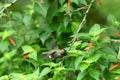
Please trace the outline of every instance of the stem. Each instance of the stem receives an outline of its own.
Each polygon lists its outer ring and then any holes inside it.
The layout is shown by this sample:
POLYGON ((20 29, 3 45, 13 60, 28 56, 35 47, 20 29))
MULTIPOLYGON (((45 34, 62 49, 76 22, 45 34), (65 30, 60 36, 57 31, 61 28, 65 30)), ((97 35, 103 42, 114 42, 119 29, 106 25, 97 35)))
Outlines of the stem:
MULTIPOLYGON (((95 0, 91 0, 90 4, 89 4, 84 16, 81 23, 80 24, 76 32, 76 35, 77 35, 82 28, 85 24, 86 22, 86 18, 91 8, 91 7, 93 4, 95 0)), ((72 47, 72 46, 76 40, 76 36, 72 39, 72 41, 69 51, 72 47)))
POLYGON ((110 39, 110 42, 119 43, 120 43, 120 40, 112 39, 110 39))
POLYGON ((68 14, 72 13, 85 9, 87 9, 88 6, 85 6, 78 8, 72 11, 70 11, 64 14, 64 16, 68 15, 68 14))
POLYGON ((2 8, 0 11, 0 15, 1 14, 7 9, 12 6, 12 5, 18 1, 19 0, 14 0, 10 3, 6 5, 8 6, 2 8))

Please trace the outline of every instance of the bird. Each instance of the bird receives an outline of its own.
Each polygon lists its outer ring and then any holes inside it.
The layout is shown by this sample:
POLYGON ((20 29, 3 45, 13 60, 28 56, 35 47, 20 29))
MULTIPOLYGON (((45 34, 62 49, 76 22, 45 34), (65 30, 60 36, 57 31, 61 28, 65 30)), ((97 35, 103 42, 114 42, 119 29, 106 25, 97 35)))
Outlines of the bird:
POLYGON ((64 49, 57 49, 59 48, 55 49, 45 52, 41 53, 47 58, 51 58, 49 59, 54 60, 58 57, 66 55, 66 50, 64 49))

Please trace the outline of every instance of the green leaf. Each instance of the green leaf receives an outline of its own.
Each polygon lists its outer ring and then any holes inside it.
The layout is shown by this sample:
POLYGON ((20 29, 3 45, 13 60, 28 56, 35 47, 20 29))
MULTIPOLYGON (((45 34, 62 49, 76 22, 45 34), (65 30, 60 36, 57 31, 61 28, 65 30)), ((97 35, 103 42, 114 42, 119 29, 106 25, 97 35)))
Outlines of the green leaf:
POLYGON ((56 15, 57 11, 57 5, 55 4, 51 6, 50 6, 47 11, 47 15, 46 18, 48 23, 51 23, 54 16, 56 15))
POLYGON ((89 58, 92 62, 96 62, 98 59, 99 61, 99 59, 102 55, 103 54, 95 53, 89 58))
POLYGON ((15 37, 14 38, 14 39, 17 45, 16 46, 17 48, 21 47, 21 46, 24 42, 24 38, 21 36, 17 36, 15 37))
POLYGON ((75 34, 78 29, 79 25, 79 23, 77 22, 72 22, 72 24, 71 28, 73 33, 75 34))
POLYGON ((84 48, 88 47, 88 43, 85 42, 81 44, 80 48, 84 49, 84 48))
POLYGON ((69 56, 76 57, 80 55, 81 54, 83 54, 83 52, 79 50, 71 50, 67 53, 71 53, 66 56, 69 56))
POLYGON ((40 51, 40 45, 39 44, 35 44, 31 46, 37 51, 35 52, 38 52, 40 51))
POLYGON ((78 77, 77 75, 77 80, 83 80, 84 76, 85 78, 86 72, 84 70, 83 72, 79 72, 78 77))
POLYGON ((81 41, 76 41, 73 45, 74 48, 76 48, 80 46, 82 44, 81 41))
POLYGON ((80 68, 81 72, 82 72, 87 69, 90 65, 90 63, 89 63, 84 62, 80 63, 80 68))
POLYGON ((37 53, 31 46, 27 45, 23 46, 22 45, 23 52, 24 50, 23 54, 28 54, 30 58, 31 58, 35 60, 37 60, 37 53))
POLYGON ((12 59, 10 58, 15 55, 16 51, 17 50, 13 50, 9 52, 5 52, 4 54, 4 58, 8 60, 8 59, 12 59))
POLYGON ((73 2, 78 5, 79 5, 79 0, 71 0, 71 2, 73 2))
POLYGON ((66 4, 62 5, 62 7, 57 11, 60 12, 65 12, 63 11, 67 12, 67 4, 66 4))
POLYGON ((59 72, 65 70, 67 68, 63 67, 57 67, 59 68, 55 68, 55 72, 59 72))
POLYGON ((89 73, 91 77, 92 77, 96 80, 98 80, 100 75, 100 72, 99 71, 94 69, 90 69, 89 73))
POLYGON ((31 16, 33 15, 27 14, 23 17, 23 22, 27 27, 31 22, 31 16))
POLYGON ((63 24, 60 24, 58 28, 57 29, 57 35, 59 38, 61 34, 65 32, 66 33, 71 31, 67 28, 65 28, 63 24))
POLYGON ((39 39, 39 31, 37 30, 30 30, 26 33, 25 37, 27 41, 30 41, 30 44, 35 43, 36 39, 39 39))
POLYGON ((66 1, 64 0, 59 0, 60 4, 63 5, 63 3, 66 1))
POLYGON ((90 39, 90 34, 86 33, 79 33, 78 36, 79 37, 83 39, 90 39))
POLYGON ((79 3, 84 5, 88 5, 87 4, 86 0, 79 0, 79 3))
POLYGON ((51 38, 47 40, 45 44, 45 45, 49 50, 53 49, 54 44, 56 43, 56 39, 52 38, 51 38))
POLYGON ((65 31, 65 26, 64 28, 63 24, 60 24, 58 27, 57 32, 57 36, 60 37, 61 33, 65 31))
POLYGON ((29 53, 29 57, 37 61, 37 52, 35 51, 31 52, 33 53, 29 53))
POLYGON ((41 80, 43 76, 47 75, 51 70, 49 67, 47 67, 43 69, 40 74, 39 79, 40 80, 41 80))
POLYGON ((63 23, 65 28, 67 28, 68 25, 70 21, 69 17, 64 17, 63 23))
POLYGON ((36 1, 36 4, 34 8, 35 10, 36 11, 42 15, 46 18, 47 14, 47 11, 49 7, 48 4, 45 3, 43 4, 38 1, 36 1))
POLYGON ((3 3, 0 3, 0 9, 4 8, 3 7, 3 3))
POLYGON ((109 46, 111 45, 107 46, 106 44, 106 47, 102 47, 101 51, 103 51, 101 52, 105 54, 104 55, 105 59, 106 59, 110 60, 114 62, 115 61, 116 63, 117 60, 116 55, 117 57, 116 51, 112 48, 109 46))
POLYGON ((43 66, 47 66, 54 67, 58 66, 58 64, 51 62, 42 64, 43 66))
POLYGON ((2 37, 2 41, 3 40, 15 33, 16 32, 12 29, 8 29, 10 30, 5 30, 4 32, 0 32, 0 37, 2 37))
POLYGON ((12 12, 12 17, 13 19, 18 21, 22 20, 22 14, 19 12, 14 12, 13 14, 12 12))
POLYGON ((98 33, 100 30, 100 25, 99 24, 95 24, 90 30, 89 33, 94 36, 98 35, 98 33))
POLYGON ((109 15, 107 19, 108 19, 108 22, 112 23, 113 25, 115 21, 117 21, 115 17, 116 16, 110 15, 109 15))
POLYGON ((101 38, 100 41, 102 43, 110 41, 110 37, 106 36, 104 37, 106 38, 101 38))
POLYGON ((8 49, 8 45, 9 45, 8 41, 1 41, 0 44, 0 51, 3 52, 8 49))
POLYGON ((31 46, 27 45, 23 46, 22 45, 23 52, 24 50, 23 54, 32 53, 34 50, 31 46))
POLYGON ((100 36, 98 35, 107 29, 105 28, 100 29, 100 25, 98 24, 96 24, 90 29, 89 34, 95 38, 97 37, 95 36, 100 36))
POLYGON ((26 75, 26 80, 38 80, 39 74, 39 68, 37 69, 31 74, 26 75))
POLYGON ((10 53, 11 57, 14 56, 17 50, 15 49, 13 49, 10 53))
POLYGON ((57 30, 59 25, 61 24, 57 23, 51 23, 49 26, 51 32, 53 32, 57 30))
POLYGON ((94 34, 94 37, 91 37, 91 41, 96 42, 99 38, 99 36, 95 36, 94 34))
MULTIPOLYGON (((4 63, 6 61, 5 57, 1 57, 3 58, 0 58, 0 63, 4 63)), ((4 71, 4 70, 3 69, 3 71, 4 71)), ((0 72, 0 74, 1 74, 1 73, 0 72)))
POLYGON ((22 74, 18 73, 12 73, 9 75, 11 79, 16 80, 20 80, 24 78, 26 78, 26 76, 22 74))
POLYGON ((45 32, 41 34, 40 35, 40 39, 42 42, 43 45, 44 43, 48 38, 51 34, 51 32, 45 32))
POLYGON ((79 67, 81 62, 84 57, 82 56, 80 56, 76 58, 75 63, 75 69, 79 69, 77 68, 79 67))
POLYGON ((120 75, 120 70, 119 72, 120 68, 120 67, 118 67, 111 71, 112 74, 116 74, 120 75))
POLYGON ((33 5, 29 4, 25 6, 26 10, 27 15, 28 14, 32 14, 31 15, 35 12, 34 11, 33 5))
POLYGON ((11 56, 9 52, 5 52, 4 54, 4 58, 8 60, 12 57, 11 56))
POLYGON ((5 76, 1 76, 0 79, 1 80, 9 80, 10 79, 8 75, 3 75, 5 76))

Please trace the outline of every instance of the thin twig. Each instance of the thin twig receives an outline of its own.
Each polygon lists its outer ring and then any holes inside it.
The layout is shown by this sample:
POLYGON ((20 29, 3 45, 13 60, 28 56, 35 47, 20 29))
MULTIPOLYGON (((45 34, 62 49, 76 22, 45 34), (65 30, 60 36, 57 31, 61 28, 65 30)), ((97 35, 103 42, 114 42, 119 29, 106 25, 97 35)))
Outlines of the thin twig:
POLYGON ((119 43, 120 43, 120 40, 112 39, 110 39, 110 42, 119 43))
POLYGON ((87 9, 88 6, 83 6, 85 7, 81 7, 76 9, 72 11, 70 11, 64 14, 64 16, 68 15, 68 14, 72 13, 85 9, 87 9))
MULTIPOLYGON (((85 24, 86 22, 86 18, 88 14, 89 10, 90 12, 91 7, 93 4, 95 0, 91 0, 90 4, 89 4, 84 16, 81 23, 80 24, 76 32, 77 35, 81 29, 85 24)), ((76 35, 72 40, 72 41, 69 51, 72 47, 72 46, 76 40, 76 35)))
POLYGON ((0 10, 0 14, 4 12, 4 11, 10 7, 19 0, 14 0, 9 4, 8 4, 0 10))
MULTIPOLYGON (((110 39, 109 42, 113 42, 118 44, 120 44, 120 42, 120 40, 112 39, 110 39)), ((119 46, 119 48, 117 58, 120 59, 120 45, 119 46)), ((111 71, 112 66, 110 69, 111 71)))

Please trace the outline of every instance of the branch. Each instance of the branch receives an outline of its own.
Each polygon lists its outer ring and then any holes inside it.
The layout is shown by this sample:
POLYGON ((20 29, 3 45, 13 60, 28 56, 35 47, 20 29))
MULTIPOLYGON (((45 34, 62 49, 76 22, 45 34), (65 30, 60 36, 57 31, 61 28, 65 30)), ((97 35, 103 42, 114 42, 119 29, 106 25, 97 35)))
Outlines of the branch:
POLYGON ((0 14, 4 12, 4 11, 10 7, 19 0, 14 0, 9 4, 8 4, 0 10, 0 14))
MULTIPOLYGON (((109 42, 112 42, 120 44, 120 41, 120 40, 112 39, 110 39, 109 42)), ((117 58, 120 59, 120 46, 119 44, 119 48, 117 58)), ((111 68, 110 69, 111 71, 111 68)))
POLYGON ((72 13, 85 9, 87 9, 88 6, 83 6, 85 7, 81 7, 76 9, 72 11, 70 11, 64 14, 64 16, 68 15, 68 14, 72 13))
POLYGON ((110 39, 110 42, 119 43, 120 43, 120 40, 112 39, 110 39))
POLYGON ((86 21, 86 17, 87 17, 89 10, 90 12, 91 7, 93 4, 95 0, 92 0, 90 4, 88 5, 88 9, 86 10, 85 15, 81 23, 80 24, 76 33, 80 33, 79 32, 84 25, 86 21))
MULTIPOLYGON (((90 12, 91 7, 95 1, 96 0, 91 0, 90 4, 89 4, 84 16, 81 23, 80 24, 76 32, 77 35, 81 29, 85 24, 86 22, 86 18, 88 14, 89 10, 90 12)), ((76 35, 72 40, 72 41, 69 51, 76 40, 76 35)))

